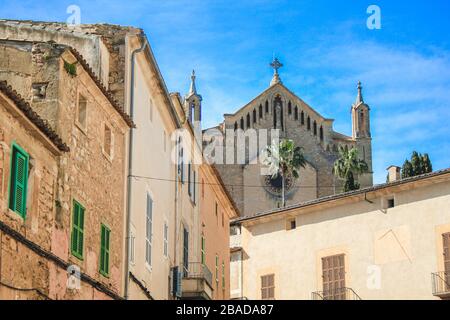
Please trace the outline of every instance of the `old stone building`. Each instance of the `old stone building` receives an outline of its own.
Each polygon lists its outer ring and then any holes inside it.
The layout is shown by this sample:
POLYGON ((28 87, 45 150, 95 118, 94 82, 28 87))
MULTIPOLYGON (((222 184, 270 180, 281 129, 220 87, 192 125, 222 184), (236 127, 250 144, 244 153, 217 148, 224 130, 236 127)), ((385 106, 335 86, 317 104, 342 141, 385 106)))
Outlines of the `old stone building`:
POLYGON ((293 204, 333 194, 341 191, 341 181, 335 179, 332 170, 339 146, 358 147, 360 157, 366 161, 370 171, 358 177, 361 187, 372 186, 372 155, 370 125, 370 108, 364 101, 362 95, 362 87, 359 82, 357 97, 351 109, 352 137, 333 131, 333 120, 321 115, 287 88, 281 81, 278 70, 282 66, 276 58, 271 65, 274 69, 274 74, 269 87, 245 106, 232 114, 226 114, 224 122, 217 127, 208 130, 207 135, 213 136, 217 134, 226 136, 218 144, 224 145, 230 141, 234 146, 234 152, 223 151, 223 162, 218 164, 217 167, 227 188, 243 215, 249 215, 279 207, 281 203, 281 178, 273 178, 264 173, 260 157, 265 146, 273 141, 275 129, 280 139, 292 139, 296 145, 302 147, 307 163, 306 167, 301 169, 299 180, 289 176, 286 180, 287 194, 287 204, 293 204))
MULTIPOLYGON (((51 299, 87 299, 120 298, 122 291, 124 222, 123 217, 125 200, 124 195, 125 178, 126 138, 129 130, 134 124, 103 86, 83 57, 75 50, 68 46, 51 43, 3 40, 0 44, 0 80, 7 80, 31 107, 67 145, 70 151, 56 157, 56 167, 52 172, 52 179, 46 178, 50 186, 43 185, 37 192, 49 192, 45 200, 46 216, 40 220, 34 219, 30 222, 27 216, 22 216, 17 223, 23 226, 31 225, 35 228, 45 228, 49 252, 47 262, 48 273, 42 276, 29 272, 22 276, 40 282, 38 289, 51 299), (79 277, 79 284, 69 288, 69 277, 72 272, 79 277)), ((29 201, 26 207, 40 215, 39 208, 29 201)), ((15 278, 21 277, 16 273, 15 278)))

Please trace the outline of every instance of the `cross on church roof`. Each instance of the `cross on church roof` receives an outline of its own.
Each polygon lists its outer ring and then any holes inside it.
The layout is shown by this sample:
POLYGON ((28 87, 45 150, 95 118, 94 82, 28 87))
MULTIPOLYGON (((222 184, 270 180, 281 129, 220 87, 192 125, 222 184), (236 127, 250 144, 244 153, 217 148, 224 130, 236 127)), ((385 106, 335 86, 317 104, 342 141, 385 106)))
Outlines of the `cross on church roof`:
POLYGON ((277 59, 279 58, 274 58, 272 62, 270 65, 274 70, 274 74, 270 84, 271 86, 274 85, 278 83, 282 83, 279 76, 278 71, 279 68, 283 67, 283 64, 277 59))
POLYGON ((283 65, 278 59, 279 58, 274 58, 274 59, 270 65, 274 70, 274 74, 278 74, 278 69, 284 66, 283 65))

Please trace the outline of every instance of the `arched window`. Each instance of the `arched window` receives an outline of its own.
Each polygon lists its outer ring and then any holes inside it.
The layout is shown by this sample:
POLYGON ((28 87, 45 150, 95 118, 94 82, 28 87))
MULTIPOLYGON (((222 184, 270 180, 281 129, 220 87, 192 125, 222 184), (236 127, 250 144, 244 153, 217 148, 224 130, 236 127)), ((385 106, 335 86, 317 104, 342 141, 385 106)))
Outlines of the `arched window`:
POLYGON ((257 113, 255 108, 253 111, 253 123, 256 123, 257 121, 257 113))
POLYGON ((298 107, 296 106, 294 110, 294 119, 297 120, 298 120, 298 107))
POLYGON ((263 108, 261 104, 259 107, 259 118, 262 119, 263 117, 263 108))
POLYGON ((248 112, 247 117, 246 119, 247 121, 246 120, 247 128, 250 128, 251 124, 250 114, 248 112))
POLYGON ((268 113, 269 111, 269 105, 268 101, 266 101, 265 106, 265 112, 268 113))
POLYGON ((316 137, 317 134, 317 124, 315 120, 313 123, 313 132, 316 137))
POLYGON ((292 113, 292 105, 290 101, 289 100, 288 107, 288 114, 291 115, 292 113))
POLYGON ((311 121, 309 115, 307 118, 307 130, 311 130, 311 121))
POLYGON ((302 110, 301 115, 301 125, 304 125, 305 124, 305 120, 304 113, 302 110))
POLYGON ((241 116, 240 125, 241 129, 244 130, 244 120, 241 116))
POLYGON ((238 124, 236 121, 234 124, 234 130, 236 131, 238 128, 238 124))
POLYGON ((324 139, 324 135, 323 126, 321 126, 319 132, 320 136, 320 140, 323 141, 324 139))

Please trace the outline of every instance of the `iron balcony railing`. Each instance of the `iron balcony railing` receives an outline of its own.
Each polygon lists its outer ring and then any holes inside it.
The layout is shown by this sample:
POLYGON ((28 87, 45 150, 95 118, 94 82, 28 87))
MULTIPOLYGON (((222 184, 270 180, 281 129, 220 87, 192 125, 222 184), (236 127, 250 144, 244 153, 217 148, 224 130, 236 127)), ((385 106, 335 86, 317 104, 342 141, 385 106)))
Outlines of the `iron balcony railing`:
POLYGON ((208 283, 211 288, 213 288, 213 277, 212 273, 207 266, 203 264, 200 262, 190 262, 188 266, 188 270, 184 274, 184 278, 195 279, 203 279, 208 283))
POLYGON ((361 300, 360 296, 352 289, 350 288, 345 287, 341 288, 336 288, 331 290, 325 291, 321 291, 313 292, 312 295, 312 300, 361 300))
POLYGON ((444 272, 440 272, 432 273, 432 279, 433 295, 438 296, 450 296, 450 272, 446 271, 442 271, 444 272))

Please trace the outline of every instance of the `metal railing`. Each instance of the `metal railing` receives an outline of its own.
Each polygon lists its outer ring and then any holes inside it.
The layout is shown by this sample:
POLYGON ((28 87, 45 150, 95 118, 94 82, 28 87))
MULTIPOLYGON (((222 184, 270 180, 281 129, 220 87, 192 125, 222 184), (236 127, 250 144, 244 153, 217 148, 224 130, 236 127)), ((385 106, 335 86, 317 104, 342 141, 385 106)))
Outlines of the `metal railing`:
POLYGON ((444 272, 440 272, 432 273, 432 277, 433 295, 438 296, 445 295, 449 295, 450 297, 450 272, 442 271, 444 272))
POLYGON ((331 290, 325 291, 321 291, 313 292, 312 295, 312 300, 361 300, 360 296, 352 289, 350 288, 345 287, 341 288, 336 288, 331 290))
POLYGON ((212 287, 213 287, 213 277, 212 273, 207 266, 203 264, 200 262, 189 262, 187 273, 185 271, 184 278, 197 279, 205 279, 208 284, 212 287))

